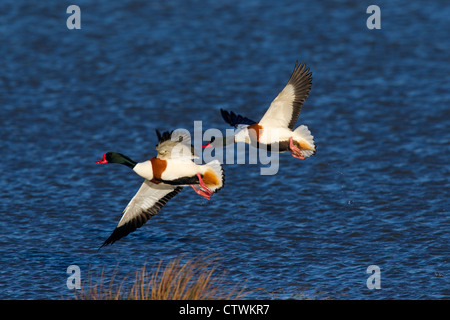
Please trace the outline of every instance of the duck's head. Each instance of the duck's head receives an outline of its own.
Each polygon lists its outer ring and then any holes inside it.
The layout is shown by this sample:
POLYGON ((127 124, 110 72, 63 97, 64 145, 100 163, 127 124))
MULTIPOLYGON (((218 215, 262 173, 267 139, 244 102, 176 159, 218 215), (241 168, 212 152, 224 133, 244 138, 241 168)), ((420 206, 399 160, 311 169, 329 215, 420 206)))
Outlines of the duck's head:
POLYGON ((99 164, 112 163, 117 163, 125 165, 131 168, 135 168, 134 167, 137 163, 126 156, 122 154, 115 152, 109 152, 105 154, 104 153, 102 160, 96 161, 95 162, 99 164))
POLYGON ((212 145, 216 138, 216 137, 213 136, 209 142, 207 144, 203 145, 202 144, 202 148, 211 148, 214 146, 212 145))

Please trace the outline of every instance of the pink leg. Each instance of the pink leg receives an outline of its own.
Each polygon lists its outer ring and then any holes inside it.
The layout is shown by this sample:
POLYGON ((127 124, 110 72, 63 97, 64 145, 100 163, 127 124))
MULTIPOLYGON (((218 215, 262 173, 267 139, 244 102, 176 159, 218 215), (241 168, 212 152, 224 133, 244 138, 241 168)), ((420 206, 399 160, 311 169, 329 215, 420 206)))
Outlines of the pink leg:
POLYGON ((295 158, 303 160, 305 159, 305 157, 301 155, 297 155, 296 153, 291 153, 291 155, 295 158))
POLYGON ((213 194, 213 191, 210 190, 203 181, 201 177, 200 173, 197 173, 197 178, 198 176, 200 186, 208 193, 211 195, 213 194))
POLYGON ((190 185, 194 190, 196 193, 202 196, 208 200, 210 200, 210 198, 213 193, 214 192, 210 190, 203 181, 200 174, 198 172, 197 174, 197 178, 198 176, 200 186, 205 190, 195 188, 195 186, 194 185, 190 185))
POLYGON ((290 141, 290 145, 291 153, 292 156, 298 159, 305 159, 305 158, 302 154, 300 149, 293 144, 293 138, 291 137, 289 141, 290 141))
POLYGON ((190 185, 194 190, 196 193, 202 196, 208 200, 210 200, 210 195, 204 191, 200 189, 196 189, 194 185, 190 185))

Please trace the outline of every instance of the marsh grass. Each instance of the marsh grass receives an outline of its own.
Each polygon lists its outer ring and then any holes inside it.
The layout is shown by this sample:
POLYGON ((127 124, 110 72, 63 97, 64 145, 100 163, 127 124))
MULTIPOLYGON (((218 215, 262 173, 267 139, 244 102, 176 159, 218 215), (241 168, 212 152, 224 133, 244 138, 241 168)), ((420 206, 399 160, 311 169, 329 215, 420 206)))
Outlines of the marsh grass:
POLYGON ((83 283, 82 289, 75 291, 75 299, 86 300, 212 300, 234 300, 243 298, 252 291, 245 291, 245 286, 233 285, 226 281, 227 272, 219 272, 217 266, 218 258, 209 256, 196 258, 182 262, 182 258, 176 258, 166 263, 160 261, 151 271, 145 265, 139 270, 125 277, 118 283, 117 276, 118 266, 108 282, 103 269, 98 280, 94 285, 92 274, 88 278, 87 283, 83 283))

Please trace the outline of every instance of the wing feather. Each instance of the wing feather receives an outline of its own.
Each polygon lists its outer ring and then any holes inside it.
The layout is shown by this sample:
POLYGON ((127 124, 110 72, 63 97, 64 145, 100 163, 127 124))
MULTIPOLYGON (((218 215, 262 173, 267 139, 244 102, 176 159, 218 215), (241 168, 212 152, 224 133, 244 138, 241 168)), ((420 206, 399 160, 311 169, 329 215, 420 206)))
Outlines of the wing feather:
POLYGON ((237 128, 239 128, 245 125, 246 126, 251 125, 256 123, 256 122, 250 119, 235 113, 232 111, 229 112, 225 110, 221 109, 220 109, 222 117, 228 124, 237 128))
POLYGON ((199 158, 191 142, 191 137, 188 131, 184 129, 178 129, 170 132, 166 131, 161 134, 157 129, 156 131, 158 138, 159 144, 155 147, 158 153, 157 157, 165 160, 179 158, 194 159, 199 158))
POLYGON ((312 85, 312 74, 303 62, 299 64, 297 61, 295 67, 288 82, 284 88, 272 102, 269 108, 259 123, 261 126, 274 127, 287 127, 292 130, 298 118, 304 102, 308 96, 312 85))
POLYGON ((175 186, 163 184, 156 184, 146 179, 138 191, 126 207, 120 220, 115 229, 110 236, 104 243, 102 247, 106 245, 111 244, 139 228, 160 211, 168 201, 180 192, 184 188, 175 186))

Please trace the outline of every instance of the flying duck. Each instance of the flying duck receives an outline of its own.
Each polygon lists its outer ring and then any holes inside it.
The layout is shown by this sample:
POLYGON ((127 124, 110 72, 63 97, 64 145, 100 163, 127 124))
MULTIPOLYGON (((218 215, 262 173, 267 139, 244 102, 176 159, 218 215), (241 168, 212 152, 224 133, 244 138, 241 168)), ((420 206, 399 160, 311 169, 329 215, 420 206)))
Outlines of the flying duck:
POLYGON ((251 144, 257 147, 265 147, 269 150, 273 150, 278 142, 278 152, 284 152, 289 151, 293 157, 300 159, 314 155, 316 150, 316 146, 310 131, 307 126, 302 125, 293 130, 293 128, 299 116, 303 104, 309 94, 312 84, 312 80, 311 73, 304 63, 298 64, 297 61, 289 80, 283 89, 272 102, 263 117, 259 122, 254 121, 240 115, 221 109, 221 113, 224 120, 232 126, 238 128, 237 134, 225 138, 221 141, 217 141, 213 138, 210 142, 202 147, 211 147, 240 142, 251 144))
POLYGON ((111 163, 118 163, 129 167, 145 180, 138 191, 125 208, 122 216, 114 231, 101 247, 111 244, 139 228, 160 211, 167 202, 181 191, 184 186, 190 186, 200 195, 209 200, 212 194, 222 188, 224 179, 222 167, 219 161, 215 160, 203 165, 196 164, 191 160, 196 157, 191 146, 187 144, 188 136, 180 134, 165 132, 161 134, 157 131, 159 143, 156 147, 158 155, 146 161, 139 163, 120 153, 110 152, 104 154, 102 159, 95 162, 100 164, 111 163))

